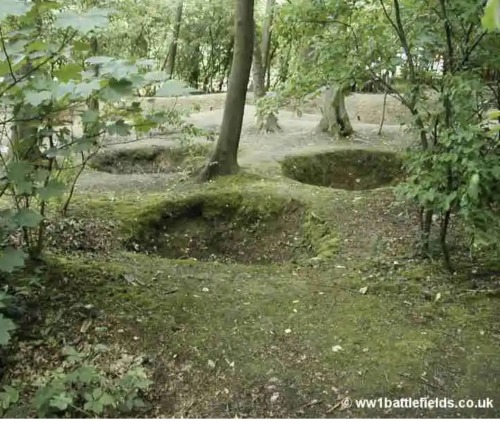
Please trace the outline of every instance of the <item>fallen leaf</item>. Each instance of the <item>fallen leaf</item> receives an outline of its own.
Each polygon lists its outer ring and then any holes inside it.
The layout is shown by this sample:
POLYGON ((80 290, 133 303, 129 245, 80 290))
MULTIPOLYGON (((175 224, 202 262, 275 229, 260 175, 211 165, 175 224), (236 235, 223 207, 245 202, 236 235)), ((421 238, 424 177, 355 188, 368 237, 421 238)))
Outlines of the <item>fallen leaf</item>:
POLYGON ((124 277, 125 280, 129 283, 135 286, 136 285, 138 285, 135 283, 136 279, 135 276, 131 274, 125 274, 124 277))
POLYGON ((271 403, 272 403, 276 402, 279 398, 280 394, 278 392, 274 392, 270 399, 271 403))
POLYGON ((80 331, 81 333, 85 333, 88 329, 91 326, 92 322, 91 320, 85 320, 82 324, 80 331))

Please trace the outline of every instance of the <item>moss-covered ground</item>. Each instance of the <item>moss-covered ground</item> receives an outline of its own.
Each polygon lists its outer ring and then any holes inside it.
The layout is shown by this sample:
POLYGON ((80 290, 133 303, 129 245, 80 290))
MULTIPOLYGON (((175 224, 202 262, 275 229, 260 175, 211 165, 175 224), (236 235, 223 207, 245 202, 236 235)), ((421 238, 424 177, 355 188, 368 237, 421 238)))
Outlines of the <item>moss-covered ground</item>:
MULTIPOLYGON (((183 173, 161 174, 109 174, 95 171, 85 175, 66 219, 54 222, 48 230, 50 247, 46 266, 25 280, 28 303, 37 303, 36 317, 18 339, 19 353, 9 357, 3 380, 19 380, 29 396, 33 379, 44 369, 59 367, 61 346, 103 343, 142 359, 154 381, 147 412, 130 416, 140 417, 500 417, 500 319, 498 291, 498 262, 491 262, 478 269, 451 239, 456 273, 447 273, 439 258, 422 260, 416 253, 416 214, 396 199, 392 187, 369 190, 341 190, 313 185, 332 185, 322 176, 349 181, 343 188, 368 188, 393 183, 398 169, 396 165, 376 165, 359 178, 359 166, 348 172, 341 159, 328 174, 315 171, 326 166, 323 158, 302 159, 305 150, 353 147, 354 140, 313 139, 296 117, 286 120, 280 137, 243 132, 240 158, 245 167, 241 174, 201 185, 183 173), (494 409, 418 409, 345 407, 345 399, 384 398, 493 399, 494 409), (292 152, 301 156, 284 161, 321 180, 307 185, 282 176, 279 161, 292 152), (369 185, 375 179, 389 171, 391 177, 378 185, 369 185)), ((103 156, 100 169, 115 172, 164 172, 176 167, 191 169, 194 157, 135 150, 103 156)), ((370 137, 371 144, 401 144, 399 127, 386 127, 387 138, 376 136, 380 111, 380 100, 367 112, 357 101, 371 101, 375 96, 354 96, 347 99, 354 124, 365 123, 358 130, 362 142, 370 137)), ((308 131, 318 123, 312 118, 306 121, 308 131)), ((9 416, 27 416, 22 407, 9 416)), ((389 103, 390 123, 398 122, 389 103)))
POLYGON ((36 331, 57 330, 56 342, 38 344, 36 353, 48 353, 63 344, 78 344, 88 341, 120 344, 133 354, 142 355, 155 383, 149 398, 152 406, 145 416, 184 417, 379 417, 500 416, 500 330, 498 298, 483 292, 475 293, 466 265, 460 265, 455 276, 444 272, 441 262, 423 261, 414 255, 414 215, 395 199, 391 188, 366 191, 345 191, 305 185, 277 176, 271 178, 245 173, 202 185, 191 180, 174 182, 163 191, 150 193, 124 192, 119 195, 77 195, 69 217, 85 234, 62 243, 56 239, 43 276, 44 319, 36 331), (366 409, 342 406, 343 399, 423 397, 456 399, 494 399, 496 409, 366 409), (216 248, 215 257, 184 250, 191 240, 216 248), (224 232, 225 247, 209 245, 209 229, 224 232), (164 253, 150 247, 161 243, 164 253), (244 257, 237 260, 238 251, 244 251, 244 257), (167 233, 171 242, 160 241, 167 233))

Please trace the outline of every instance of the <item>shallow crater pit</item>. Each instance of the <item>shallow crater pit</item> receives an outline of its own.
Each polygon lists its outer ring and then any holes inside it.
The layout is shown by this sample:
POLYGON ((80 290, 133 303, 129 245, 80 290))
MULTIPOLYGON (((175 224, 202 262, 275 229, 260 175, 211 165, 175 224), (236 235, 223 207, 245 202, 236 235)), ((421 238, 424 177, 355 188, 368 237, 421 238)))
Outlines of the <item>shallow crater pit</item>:
POLYGON ((263 264, 293 260, 304 251, 301 239, 301 229, 304 207, 298 201, 261 194, 225 192, 205 194, 167 202, 145 212, 138 221, 138 227, 127 243, 127 248, 137 252, 150 253, 173 259, 194 259, 204 261, 235 262, 263 264))
POLYGON ((288 156, 281 161, 282 174, 291 179, 307 184, 347 190, 367 190, 397 184, 402 176, 402 159, 397 153, 393 152, 364 149, 344 149, 312 154, 288 156))
POLYGON ((137 173, 141 174, 154 173, 169 173, 193 169, 203 164, 206 160, 211 150, 211 145, 201 144, 194 144, 186 146, 164 147, 157 146, 137 148, 115 149, 107 150, 100 153, 90 161, 89 166, 96 170, 108 173, 117 174, 130 174, 137 173))

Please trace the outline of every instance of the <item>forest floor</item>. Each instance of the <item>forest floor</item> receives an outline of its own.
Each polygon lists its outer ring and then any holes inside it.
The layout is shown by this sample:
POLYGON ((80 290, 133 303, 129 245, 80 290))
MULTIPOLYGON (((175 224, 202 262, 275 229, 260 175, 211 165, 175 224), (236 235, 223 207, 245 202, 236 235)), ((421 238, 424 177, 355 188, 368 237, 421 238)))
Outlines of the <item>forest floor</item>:
MULTIPOLYGON (((390 99, 382 137, 377 135, 381 115, 382 95, 354 95, 346 100, 356 134, 343 142, 315 132, 320 114, 310 113, 298 118, 289 110, 278 115, 283 132, 268 134, 256 133, 252 105, 247 105, 240 152, 241 174, 201 185, 184 173, 122 174, 88 171, 81 178, 71 211, 72 229, 64 231, 54 242, 47 287, 43 290, 45 318, 40 332, 57 322, 56 342, 26 346, 17 358, 26 366, 46 368, 56 364, 57 348, 62 340, 67 344, 94 342, 119 345, 121 352, 142 357, 155 382, 149 399, 153 406, 143 416, 182 417, 500 417, 500 325, 499 298, 488 293, 499 284, 498 277, 474 279, 473 269, 460 250, 455 250, 457 273, 449 275, 439 260, 423 260, 415 255, 416 214, 396 198, 391 186, 370 190, 343 190, 300 183, 282 176, 280 161, 289 156, 359 147, 371 151, 401 151, 411 138, 400 126, 400 108, 390 99), (403 398, 494 399, 494 409, 360 408, 346 399, 403 398), (98 312, 91 315, 73 310, 90 306, 98 312)), ((223 95, 215 95, 179 100, 183 107, 201 106, 187 119, 198 127, 216 131, 222 119, 223 95)), ((174 145, 179 139, 152 138, 115 148, 127 149, 174 145)))

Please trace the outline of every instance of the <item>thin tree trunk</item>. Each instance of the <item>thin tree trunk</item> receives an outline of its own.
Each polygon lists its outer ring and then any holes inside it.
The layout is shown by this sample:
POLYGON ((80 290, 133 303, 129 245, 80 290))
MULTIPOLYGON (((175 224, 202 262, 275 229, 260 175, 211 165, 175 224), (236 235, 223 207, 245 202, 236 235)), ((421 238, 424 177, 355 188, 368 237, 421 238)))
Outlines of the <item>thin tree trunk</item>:
POLYGON ((172 76, 174 72, 178 41, 180 30, 182 18, 183 8, 183 0, 180 1, 176 10, 175 24, 174 25, 173 39, 170 45, 168 54, 166 62, 164 66, 164 69, 168 75, 172 76))
POLYGON ((233 58, 221 129, 215 150, 209 162, 201 174, 201 180, 211 180, 218 176, 233 174, 239 172, 239 166, 237 160, 237 155, 241 133, 247 89, 252 62, 254 31, 254 22, 253 18, 254 6, 254 0, 236 0, 235 29, 235 41, 233 58))
POLYGON ((440 242, 446 267, 451 274, 453 271, 453 267, 451 261, 450 255, 446 239, 450 220, 451 212, 449 209, 444 215, 441 223, 440 238, 440 242))
POLYGON ((384 96, 383 104, 382 115, 381 120, 378 132, 378 135, 381 135, 385 119, 386 109, 388 92, 385 89, 384 96))
MULTIPOLYGON (((263 64, 261 48, 258 42, 258 39, 255 33, 253 56, 253 88, 254 100, 255 102, 266 95, 265 68, 263 64)), ((264 115, 260 115, 257 113, 256 121, 257 127, 259 131, 264 130, 266 133, 279 131, 281 129, 278 123, 278 119, 274 113, 269 112, 264 115)))
POLYGON ((257 31, 255 29, 254 34, 253 59, 252 68, 252 72, 253 92, 255 101, 264 96, 266 92, 265 89, 265 69, 262 57, 262 51, 258 41, 257 31))
POLYGON ((271 39, 272 27, 273 23, 274 13, 275 0, 267 0, 266 3, 265 15, 262 30, 262 41, 261 45, 262 63, 263 68, 264 72, 263 80, 266 81, 266 72, 269 72, 270 66, 271 39))
MULTIPOLYGON (((96 123, 89 123, 84 125, 84 132, 86 137, 90 139, 95 138, 97 135, 98 130, 96 128, 96 123)), ((94 95, 89 98, 87 106, 90 111, 99 112, 99 99, 94 95)), ((92 36, 90 40, 91 54, 97 56, 99 52, 99 45, 98 41, 97 36, 92 36)), ((94 65, 93 68, 94 74, 97 78, 99 75, 99 65, 94 65)))
MULTIPOLYGON (((256 30, 254 34, 253 65, 253 86, 254 100, 256 101, 266 95, 266 71, 269 66, 270 51, 271 29, 273 15, 273 11, 275 0, 267 0, 265 16, 262 33, 262 43, 259 42, 256 30)), ((280 130, 277 118, 274 113, 270 112, 265 115, 257 115, 256 123, 259 130, 265 130, 265 132, 274 132, 280 130)))
POLYGON ((426 210, 423 208, 421 208, 420 213, 421 237, 422 251, 425 257, 430 257, 430 238, 432 227, 432 222, 433 212, 430 210, 426 210))

